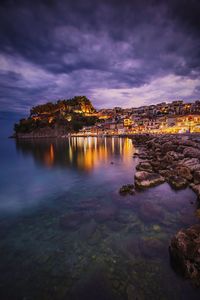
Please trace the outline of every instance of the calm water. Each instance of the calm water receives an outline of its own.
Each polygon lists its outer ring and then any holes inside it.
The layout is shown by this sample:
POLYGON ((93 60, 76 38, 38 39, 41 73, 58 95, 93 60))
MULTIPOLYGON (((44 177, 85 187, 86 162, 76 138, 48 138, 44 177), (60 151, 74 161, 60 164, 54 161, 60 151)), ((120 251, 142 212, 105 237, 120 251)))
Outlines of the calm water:
POLYGON ((134 196, 119 196, 118 191, 122 184, 132 183, 137 159, 133 159, 134 147, 129 139, 109 138, 74 138, 69 140, 43 140, 16 142, 12 140, 1 140, 0 149, 0 299, 27 299, 70 299, 92 300, 105 299, 200 299, 200 291, 174 273, 169 263, 168 248, 170 238, 179 229, 198 222, 195 216, 196 198, 190 188, 176 193, 166 184, 138 193, 134 196))

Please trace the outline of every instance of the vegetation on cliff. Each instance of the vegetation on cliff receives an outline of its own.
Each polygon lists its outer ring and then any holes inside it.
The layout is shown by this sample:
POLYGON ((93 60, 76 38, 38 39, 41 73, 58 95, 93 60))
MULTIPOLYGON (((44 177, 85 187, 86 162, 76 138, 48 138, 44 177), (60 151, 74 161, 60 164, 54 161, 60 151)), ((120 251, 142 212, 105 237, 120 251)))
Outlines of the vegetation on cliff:
POLYGON ((77 96, 73 98, 66 100, 59 100, 55 103, 48 102, 48 103, 31 108, 29 117, 25 119, 20 119, 19 123, 15 124, 14 128, 16 135, 21 134, 26 134, 34 132, 37 132, 37 130, 45 129, 58 129, 62 128, 62 132, 67 133, 72 132, 76 132, 84 126, 89 126, 94 125, 97 120, 95 113, 95 110, 90 100, 83 96, 77 96))

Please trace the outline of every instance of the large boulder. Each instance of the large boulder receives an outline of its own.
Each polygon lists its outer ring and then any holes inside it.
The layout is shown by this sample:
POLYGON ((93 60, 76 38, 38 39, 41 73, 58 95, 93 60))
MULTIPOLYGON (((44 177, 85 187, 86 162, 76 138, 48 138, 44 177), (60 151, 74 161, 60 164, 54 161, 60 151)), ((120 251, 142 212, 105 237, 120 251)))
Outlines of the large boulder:
POLYGON ((195 285, 200 286, 200 225, 198 224, 192 226, 188 229, 182 229, 172 238, 169 250, 170 255, 173 267, 178 271, 185 277, 191 279, 195 285))
POLYGON ((135 184, 137 188, 141 189, 150 187, 158 185, 164 182, 166 180, 160 174, 147 172, 148 171, 137 171, 135 174, 135 184))

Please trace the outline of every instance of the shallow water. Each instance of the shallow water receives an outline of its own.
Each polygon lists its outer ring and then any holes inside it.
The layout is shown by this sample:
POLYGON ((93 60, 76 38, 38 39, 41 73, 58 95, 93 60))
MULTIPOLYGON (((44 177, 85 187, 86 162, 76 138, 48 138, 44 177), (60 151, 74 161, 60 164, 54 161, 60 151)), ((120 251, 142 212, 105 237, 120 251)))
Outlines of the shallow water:
POLYGON ((130 139, 112 138, 74 138, 58 140, 41 140, 16 142, 12 140, 1 140, 0 157, 1 162, 0 177, 0 299, 88 299, 194 299, 200 299, 200 291, 176 274, 170 266, 168 248, 170 239, 177 230, 198 222, 195 216, 196 196, 189 188, 175 193, 166 183, 131 196, 119 196, 118 191, 122 184, 132 183, 137 159, 132 157, 135 150, 130 139))

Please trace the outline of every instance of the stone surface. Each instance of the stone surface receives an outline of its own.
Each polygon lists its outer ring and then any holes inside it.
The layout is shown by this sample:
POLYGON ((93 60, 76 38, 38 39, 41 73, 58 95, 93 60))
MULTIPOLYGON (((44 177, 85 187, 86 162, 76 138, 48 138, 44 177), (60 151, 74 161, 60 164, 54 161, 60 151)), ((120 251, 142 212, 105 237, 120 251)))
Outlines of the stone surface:
POLYGON ((200 286, 200 224, 194 225, 187 229, 182 229, 172 238, 171 243, 169 249, 171 260, 173 267, 185 277, 191 279, 194 284, 200 286))
POLYGON ((194 158, 198 158, 199 160, 200 156, 200 150, 196 148, 190 147, 186 147, 183 152, 183 155, 186 157, 194 158))
POLYGON ((200 171, 200 164, 198 159, 196 158, 186 158, 182 160, 179 163, 180 166, 185 166, 189 168, 191 172, 192 172, 199 169, 200 171))
POLYGON ((135 184, 137 188, 141 189, 150 187, 155 186, 164 182, 166 180, 162 176, 156 173, 152 173, 144 171, 137 171, 135 174, 135 184))
POLYGON ((177 175, 189 181, 191 181, 193 177, 189 168, 185 166, 180 166, 180 165, 176 167, 175 172, 177 175))
POLYGON ((143 161, 145 162, 140 162, 136 167, 137 170, 140 171, 145 171, 152 172, 153 171, 152 168, 151 164, 147 161, 143 161))
POLYGON ((193 178, 194 184, 199 184, 200 182, 200 170, 195 170, 193 174, 193 178))
POLYGON ((133 195, 135 194, 134 185, 132 184, 126 184, 128 185, 124 185, 120 188, 119 192, 121 195, 125 195, 130 194, 128 195, 133 195))
POLYGON ((189 182, 185 179, 179 176, 173 175, 175 176, 170 176, 168 179, 168 181, 171 187, 178 190, 178 189, 182 189, 187 187, 188 183, 189 182))

